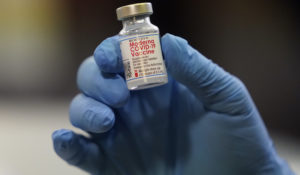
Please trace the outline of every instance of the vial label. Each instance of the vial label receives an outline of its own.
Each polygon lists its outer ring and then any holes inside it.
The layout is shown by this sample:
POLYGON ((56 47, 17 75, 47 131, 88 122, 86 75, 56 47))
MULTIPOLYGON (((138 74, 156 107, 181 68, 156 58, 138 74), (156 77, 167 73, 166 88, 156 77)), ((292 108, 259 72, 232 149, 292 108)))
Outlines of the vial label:
POLYGON ((132 81, 138 81, 144 78, 144 82, 148 82, 146 81, 152 79, 155 77, 167 76, 166 74, 166 70, 163 59, 161 49, 159 37, 159 33, 146 33, 148 34, 137 35, 133 35, 122 37, 120 39, 120 46, 122 54, 123 62, 124 66, 124 70, 127 82, 132 81))

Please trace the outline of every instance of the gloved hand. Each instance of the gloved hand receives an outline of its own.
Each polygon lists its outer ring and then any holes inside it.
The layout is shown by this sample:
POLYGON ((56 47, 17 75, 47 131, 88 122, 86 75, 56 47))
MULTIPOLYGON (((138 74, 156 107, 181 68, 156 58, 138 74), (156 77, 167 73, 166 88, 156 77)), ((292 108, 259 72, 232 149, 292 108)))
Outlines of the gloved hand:
POLYGON ((70 120, 73 125, 90 133, 89 138, 77 134, 69 130, 58 130, 53 133, 53 140, 56 153, 67 162, 95 175, 141 175, 242 175, 289 175, 293 174, 287 165, 277 154, 258 112, 245 87, 240 80, 226 72, 194 49, 182 38, 168 34, 161 38, 162 49, 169 75, 169 83, 163 86, 139 91, 129 91, 122 75, 123 69, 119 45, 117 36, 106 39, 96 49, 94 56, 84 61, 79 70, 77 82, 82 94, 77 95, 72 101, 70 109, 70 120))

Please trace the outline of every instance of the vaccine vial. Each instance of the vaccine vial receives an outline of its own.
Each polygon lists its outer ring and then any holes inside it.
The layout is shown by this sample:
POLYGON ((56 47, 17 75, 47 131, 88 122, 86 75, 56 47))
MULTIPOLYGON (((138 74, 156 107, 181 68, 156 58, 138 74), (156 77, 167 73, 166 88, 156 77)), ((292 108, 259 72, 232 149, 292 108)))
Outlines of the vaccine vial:
POLYGON ((138 3, 120 7, 116 11, 118 20, 122 21, 123 29, 119 32, 119 36, 120 47, 122 55, 122 59, 124 67, 124 72, 126 80, 127 85, 129 90, 137 90, 149 88, 162 85, 168 83, 168 78, 162 54, 160 42, 160 36, 158 27, 154 25, 150 22, 150 16, 153 12, 152 5, 151 3, 138 3))

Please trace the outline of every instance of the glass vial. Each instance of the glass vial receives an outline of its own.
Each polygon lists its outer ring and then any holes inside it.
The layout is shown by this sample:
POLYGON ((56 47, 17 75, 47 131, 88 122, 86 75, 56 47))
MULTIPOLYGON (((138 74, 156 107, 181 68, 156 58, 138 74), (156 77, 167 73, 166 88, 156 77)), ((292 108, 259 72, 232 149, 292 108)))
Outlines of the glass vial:
POLYGON ((161 50, 159 30, 158 28, 150 22, 150 16, 153 12, 151 3, 139 3, 120 7, 116 10, 118 19, 122 21, 123 25, 123 29, 119 32, 120 40, 119 38, 124 68, 124 72, 127 84, 129 90, 137 90, 149 88, 162 85, 167 83, 168 79, 166 70, 161 50))

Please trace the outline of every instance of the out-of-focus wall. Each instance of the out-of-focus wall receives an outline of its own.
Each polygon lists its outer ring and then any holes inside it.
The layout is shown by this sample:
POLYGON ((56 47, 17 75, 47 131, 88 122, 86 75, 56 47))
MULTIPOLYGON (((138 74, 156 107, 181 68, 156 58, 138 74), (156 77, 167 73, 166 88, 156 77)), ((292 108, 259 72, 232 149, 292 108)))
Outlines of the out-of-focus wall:
POLYGON ((44 95, 48 93, 54 93, 62 91, 66 86, 68 78, 65 76, 70 76, 70 69, 71 53, 68 34, 69 30, 69 10, 65 2, 57 0, 26 0, 22 1, 18 0, 1 0, 0 3, 0 87, 0 96, 21 96, 44 95))

